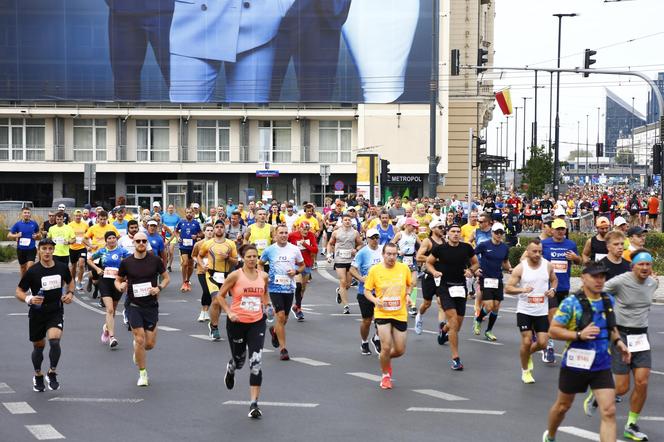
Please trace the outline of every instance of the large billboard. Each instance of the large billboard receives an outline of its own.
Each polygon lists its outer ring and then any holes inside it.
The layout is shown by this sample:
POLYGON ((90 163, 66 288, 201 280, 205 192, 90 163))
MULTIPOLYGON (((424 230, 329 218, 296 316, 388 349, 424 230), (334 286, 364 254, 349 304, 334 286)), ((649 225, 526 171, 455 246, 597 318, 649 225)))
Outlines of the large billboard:
POLYGON ((0 5, 0 100, 135 101, 185 103, 347 102, 356 103, 427 102, 430 71, 432 4, 431 0, 1 0, 0 5))

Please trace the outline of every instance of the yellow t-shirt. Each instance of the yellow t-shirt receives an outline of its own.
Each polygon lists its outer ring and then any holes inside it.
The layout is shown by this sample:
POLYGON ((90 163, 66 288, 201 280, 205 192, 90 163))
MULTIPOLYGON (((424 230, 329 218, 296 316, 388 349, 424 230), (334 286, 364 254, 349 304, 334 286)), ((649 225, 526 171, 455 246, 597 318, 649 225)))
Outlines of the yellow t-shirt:
POLYGON ((213 238, 202 243, 198 251, 199 256, 207 259, 207 269, 217 272, 229 272, 233 270, 230 264, 226 259, 219 257, 222 253, 227 254, 233 258, 237 258, 238 254, 235 242, 225 238, 223 242, 217 243, 213 238))
POLYGON ((88 229, 85 235, 86 238, 91 239, 92 251, 95 251, 100 248, 105 246, 105 240, 104 236, 106 232, 111 231, 115 232, 119 238, 119 233, 117 229, 112 224, 108 223, 103 227, 97 223, 88 229))
POLYGON ((365 230, 368 230, 374 228, 379 224, 380 224, 380 219, 378 218, 374 218, 366 224, 365 230))
POLYGON ((418 230, 418 237, 420 241, 421 241, 429 237, 430 233, 429 225, 432 221, 432 218, 430 214, 426 214, 422 216, 414 215, 414 218, 418 221, 419 225, 418 230))
POLYGON ((374 290, 375 296, 383 301, 383 308, 376 307, 374 311, 375 318, 394 319, 401 321, 407 321, 407 288, 412 284, 410 268, 405 264, 398 262, 390 269, 386 268, 383 264, 378 264, 371 267, 364 283, 365 290, 374 290))
POLYGON ((250 234, 249 238, 249 242, 255 245, 257 249, 259 257, 261 256, 263 251, 270 245, 272 241, 271 230, 271 225, 266 223, 261 229, 257 224, 253 224, 249 226, 248 230, 250 234))
POLYGON ((68 225, 63 224, 62 228, 56 225, 50 227, 47 236, 55 241, 54 256, 69 256, 69 245, 68 241, 72 240, 75 237, 73 229, 68 225))
POLYGON ((461 228, 462 241, 470 244, 474 233, 479 227, 479 223, 478 223, 474 226, 473 226, 469 223, 465 223, 461 228))
POLYGON ((300 223, 303 221, 307 221, 310 225, 310 230, 315 236, 319 230, 319 223, 315 216, 313 215, 309 218, 306 217, 306 215, 302 215, 296 219, 294 223, 293 228, 294 230, 299 228, 300 223))
POLYGON ((82 221, 79 223, 74 222, 76 221, 72 221, 67 225, 72 228, 76 238, 76 242, 70 245, 70 250, 81 250, 85 248, 85 245, 80 242, 84 239, 86 233, 89 227, 87 223, 82 221))

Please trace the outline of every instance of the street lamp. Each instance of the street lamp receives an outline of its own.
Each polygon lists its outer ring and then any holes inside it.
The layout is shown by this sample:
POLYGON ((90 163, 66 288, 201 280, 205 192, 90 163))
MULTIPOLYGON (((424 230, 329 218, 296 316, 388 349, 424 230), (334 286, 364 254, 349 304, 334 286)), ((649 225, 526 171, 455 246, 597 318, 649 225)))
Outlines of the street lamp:
POLYGON ((585 168, 586 174, 586 184, 590 183, 589 182, 588 162, 589 150, 589 143, 588 139, 589 129, 588 127, 589 123, 589 114, 587 114, 586 117, 586 164, 585 168))
POLYGON ((522 97, 523 99, 524 104, 523 109, 523 135, 522 156, 522 163, 525 168, 526 158, 525 150, 526 142, 526 123, 527 111, 526 100, 531 99, 531 97, 522 97))
POLYGON ((513 182, 514 190, 516 193, 518 189, 517 186, 517 155, 518 149, 517 145, 518 139, 518 113, 519 107, 515 105, 515 112, 514 145, 514 159, 513 170, 514 178, 513 182))
POLYGON ((597 107, 597 134, 596 155, 597 175, 599 180, 599 153, 597 150, 598 145, 599 147, 600 137, 600 107, 597 107))
MULTIPOLYGON (((554 160, 554 175, 553 190, 554 198, 557 200, 559 193, 559 178, 560 174, 559 149, 560 140, 559 142, 560 129, 559 110, 560 84, 560 72, 557 72, 556 106, 555 127, 555 137, 554 160)), ((560 68, 561 42, 562 18, 565 17, 574 17, 579 15, 575 13, 560 14, 560 13, 552 15, 558 18, 558 41, 557 64, 557 68, 560 68)))

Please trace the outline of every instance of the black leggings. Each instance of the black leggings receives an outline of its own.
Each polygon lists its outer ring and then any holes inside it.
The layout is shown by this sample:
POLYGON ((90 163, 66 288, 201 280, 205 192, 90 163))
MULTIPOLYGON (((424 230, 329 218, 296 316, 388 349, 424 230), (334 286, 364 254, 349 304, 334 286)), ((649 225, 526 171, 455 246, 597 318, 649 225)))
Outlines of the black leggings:
POLYGON ((235 369, 240 369, 244 366, 248 349, 250 355, 249 360, 250 378, 249 382, 250 386, 260 386, 262 382, 262 352, 264 341, 264 337, 266 329, 265 316, 261 320, 251 323, 234 322, 227 319, 226 326, 227 334, 232 356, 230 363, 234 365, 235 369))
POLYGON ((202 288, 201 305, 209 307, 211 304, 211 295, 209 291, 206 279, 207 273, 203 273, 201 274, 197 274, 198 279, 200 284, 202 288))

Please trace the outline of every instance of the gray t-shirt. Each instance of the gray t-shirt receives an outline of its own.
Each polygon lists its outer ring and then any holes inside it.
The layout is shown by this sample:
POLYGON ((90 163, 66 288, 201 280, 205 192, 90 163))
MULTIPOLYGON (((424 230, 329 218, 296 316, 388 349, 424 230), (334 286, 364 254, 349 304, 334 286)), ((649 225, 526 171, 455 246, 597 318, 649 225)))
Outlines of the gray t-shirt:
POLYGON ((400 216, 404 216, 405 214, 405 209, 403 206, 398 208, 394 207, 390 208, 388 212, 390 219, 395 219, 400 216))
POLYGON ((643 283, 640 284, 632 272, 626 272, 605 282, 604 290, 615 296, 615 312, 617 325, 625 327, 638 328, 648 327, 648 315, 658 283, 656 279, 650 277, 643 283))

